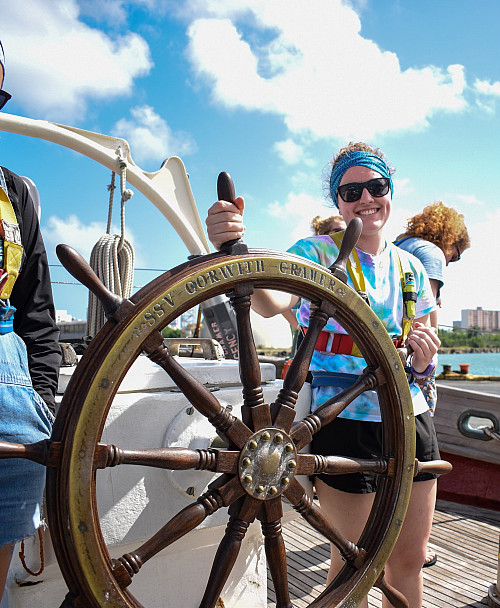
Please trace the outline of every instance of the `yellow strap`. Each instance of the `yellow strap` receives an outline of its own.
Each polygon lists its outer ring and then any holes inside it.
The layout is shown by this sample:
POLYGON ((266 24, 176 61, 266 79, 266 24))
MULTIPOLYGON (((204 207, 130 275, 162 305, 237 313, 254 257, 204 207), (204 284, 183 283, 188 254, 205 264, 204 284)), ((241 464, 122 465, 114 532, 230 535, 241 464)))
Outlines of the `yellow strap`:
MULTIPOLYGON (((347 271, 356 290, 360 292, 366 293, 365 283, 358 254, 354 247, 349 257, 346 266, 347 271), (351 259, 355 262, 352 264, 351 259)), ((405 342, 411 327, 415 314, 415 302, 411 301, 403 302, 402 337, 403 344, 405 342)), ((409 291, 414 291, 414 286, 406 282, 400 257, 397 251, 398 266, 400 277, 400 281, 403 294, 409 291)), ((329 234, 340 250, 341 243, 344 235, 344 231, 340 231, 335 233, 329 234)))
POLYGON ((1 224, 0 231, 4 240, 4 262, 3 269, 8 273, 8 278, 3 287, 0 293, 0 299, 9 299, 21 265, 23 249, 20 240, 20 235, 18 222, 12 205, 9 198, 4 190, 0 186, 0 214, 1 224))
POLYGON ((397 250, 398 265, 400 274, 400 279, 403 296, 403 308, 402 331, 402 337, 403 343, 406 341, 414 319, 416 312, 415 302, 411 300, 404 301, 404 297, 405 293, 414 292, 414 276, 412 272, 404 273, 400 256, 397 250), (408 281, 406 275, 412 275, 408 277, 408 281))

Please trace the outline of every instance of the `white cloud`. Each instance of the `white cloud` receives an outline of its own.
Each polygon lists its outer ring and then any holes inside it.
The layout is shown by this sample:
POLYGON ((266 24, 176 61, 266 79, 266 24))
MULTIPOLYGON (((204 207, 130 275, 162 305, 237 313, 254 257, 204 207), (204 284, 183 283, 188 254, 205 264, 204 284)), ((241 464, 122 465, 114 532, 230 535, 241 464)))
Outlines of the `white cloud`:
POLYGON ((488 97, 485 101, 478 99, 474 100, 477 107, 481 112, 486 114, 493 115, 496 110, 494 100, 495 102, 495 97, 488 97))
POLYGON ((304 162, 304 151, 303 147, 297 144, 291 139, 287 139, 287 140, 276 142, 274 146, 274 150, 283 161, 287 164, 292 165, 296 164, 300 162, 304 162))
POLYGON ((483 206, 486 204, 474 195, 458 194, 460 195, 453 195, 449 197, 451 200, 455 200, 468 205, 479 206, 483 206))
POLYGON ((476 79, 474 83, 474 87, 479 94, 490 96, 500 97, 500 80, 493 83, 489 81, 476 79))
POLYGON ((297 240, 312 235, 311 222, 314 217, 318 215, 325 218, 334 215, 338 215, 338 210, 331 205, 329 205, 325 199, 302 192, 300 193, 289 193, 285 203, 275 202, 267 206, 267 212, 274 218, 278 218, 294 227, 289 233, 287 230, 287 240, 291 244, 297 240))
MULTIPOLYGON (((102 235, 106 233, 106 222, 92 222, 87 225, 83 224, 77 216, 73 214, 65 218, 61 218, 56 216, 50 216, 43 228, 44 239, 48 251, 54 249, 58 244, 63 243, 69 244, 87 260, 89 260, 92 249, 102 235)), ((124 237, 129 240, 134 248, 136 245, 134 235, 128 227, 124 237)), ((119 227, 112 225, 110 233, 119 235, 121 231, 119 227)), ((141 263, 137 258, 137 253, 135 265, 140 267, 141 263)))
POLYGON ((438 111, 459 112, 466 108, 464 67, 460 65, 450 65, 445 69, 433 66, 402 70, 396 53, 381 50, 374 42, 362 37, 359 17, 353 9, 339 0, 318 0, 312 3, 295 0, 249 0, 235 3, 199 1, 189 4, 198 11, 188 30, 189 41, 188 54, 194 73, 210 86, 214 102, 227 107, 274 113, 281 116, 292 133, 306 133, 315 138, 358 138, 370 140, 378 134, 426 127, 433 114, 438 111))
POLYGON ((397 178, 393 177, 394 189, 399 198, 400 196, 412 194, 414 192, 414 188, 409 178, 397 178))
POLYGON ((149 47, 143 38, 133 33, 112 37, 101 31, 90 27, 79 20, 79 9, 76 0, 51 0, 49 9, 46 0, 24 0, 20 2, 7 2, 2 7, 2 37, 7 61, 5 86, 23 108, 34 116, 63 121, 81 119, 91 99, 108 99, 130 94, 134 78, 146 74, 152 66, 149 47))
POLYGON ((171 155, 182 156, 188 155, 196 150, 196 146, 189 134, 182 132, 173 132, 165 120, 158 115, 151 106, 142 106, 131 109, 132 119, 130 120, 123 118, 118 121, 113 128, 112 133, 119 137, 125 138, 129 143, 136 161, 141 162, 153 160, 161 162, 171 155))

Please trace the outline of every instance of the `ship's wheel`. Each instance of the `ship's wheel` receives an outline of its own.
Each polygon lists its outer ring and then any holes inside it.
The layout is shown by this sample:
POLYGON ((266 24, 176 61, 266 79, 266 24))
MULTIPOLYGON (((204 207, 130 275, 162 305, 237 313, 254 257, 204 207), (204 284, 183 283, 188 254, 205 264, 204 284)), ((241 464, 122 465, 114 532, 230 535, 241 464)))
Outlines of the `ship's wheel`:
MULTIPOLYGON (((236 246, 231 253, 218 253, 191 260, 162 275, 125 302, 107 292, 76 252, 65 246, 59 246, 58 256, 72 273, 94 290, 104 304, 109 320, 92 342, 77 367, 64 396, 50 442, 28 447, 22 455, 47 464, 47 499, 49 526, 61 570, 70 589, 65 605, 77 608, 139 608, 143 605, 129 592, 129 585, 149 559, 184 536, 222 507, 228 507, 229 520, 199 607, 214 608, 229 577, 247 528, 255 519, 261 522, 267 561, 274 584, 278 608, 292 608, 287 580, 286 549, 281 530, 282 502, 286 499, 309 524, 337 547, 346 564, 336 578, 309 608, 355 607, 374 585, 380 587, 395 606, 406 606, 404 598, 384 582, 384 566, 395 543, 405 515, 414 471, 415 434, 410 392, 400 356, 378 318, 360 297, 339 279, 339 266, 332 271, 301 258, 269 250, 250 250, 236 246), (227 449, 192 450, 178 447, 131 450, 101 443, 101 436, 114 397, 129 368, 142 352, 164 369, 200 414, 204 415, 226 441, 227 449), (96 471, 112 466, 125 467, 136 464, 173 470, 202 468, 220 474, 205 493, 169 520, 151 539, 117 559, 111 559, 101 531, 96 498, 96 471), (160 331, 189 309, 216 295, 229 294, 237 321, 243 405, 241 419, 233 416, 205 386, 192 377, 165 346, 160 331), (269 288, 296 294, 312 302, 309 328, 274 403, 264 402, 259 362, 252 335, 249 306, 255 288, 269 288), (295 421, 294 404, 306 378, 316 339, 330 316, 339 321, 352 337, 366 360, 367 368, 354 385, 304 419, 295 421), (376 460, 357 460, 303 453, 317 431, 335 418, 357 395, 376 388, 382 413, 383 456, 376 460), (347 539, 331 524, 297 479, 298 475, 351 473, 357 471, 374 471, 381 476, 371 513, 360 539, 347 539)), ((443 464, 435 463, 434 470, 444 472, 443 464)))

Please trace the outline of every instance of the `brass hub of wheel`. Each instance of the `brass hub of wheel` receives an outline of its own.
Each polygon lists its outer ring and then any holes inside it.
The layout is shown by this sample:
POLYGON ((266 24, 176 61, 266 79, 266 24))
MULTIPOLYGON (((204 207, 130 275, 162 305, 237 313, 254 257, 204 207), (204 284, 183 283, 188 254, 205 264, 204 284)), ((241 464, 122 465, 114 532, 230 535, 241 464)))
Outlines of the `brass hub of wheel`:
POLYGON ((294 476, 297 465, 297 455, 295 447, 291 439, 284 431, 274 428, 266 428, 255 433, 247 442, 241 451, 239 462, 239 475, 242 486, 249 495, 256 499, 263 500, 275 498, 283 493, 288 487, 294 476))

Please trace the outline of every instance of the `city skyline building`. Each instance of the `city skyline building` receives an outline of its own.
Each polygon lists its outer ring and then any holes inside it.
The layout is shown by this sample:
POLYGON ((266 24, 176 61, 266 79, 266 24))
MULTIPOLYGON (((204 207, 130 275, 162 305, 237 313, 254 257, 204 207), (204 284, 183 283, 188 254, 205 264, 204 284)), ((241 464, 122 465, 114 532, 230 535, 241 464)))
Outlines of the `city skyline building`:
POLYGON ((461 316, 460 327, 464 329, 477 328, 490 331, 493 330, 500 330, 500 311, 490 310, 485 310, 481 307, 477 307, 476 309, 462 309, 461 316))

